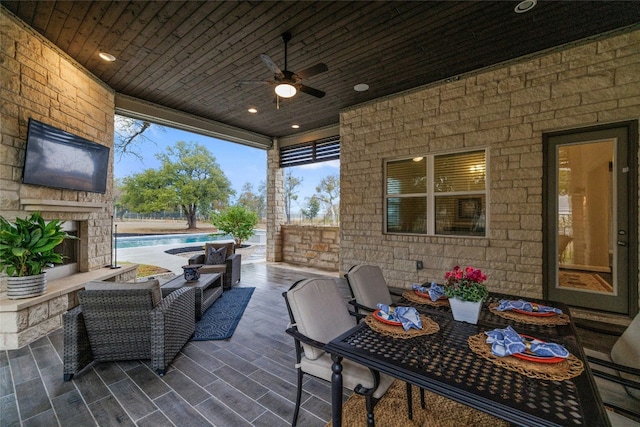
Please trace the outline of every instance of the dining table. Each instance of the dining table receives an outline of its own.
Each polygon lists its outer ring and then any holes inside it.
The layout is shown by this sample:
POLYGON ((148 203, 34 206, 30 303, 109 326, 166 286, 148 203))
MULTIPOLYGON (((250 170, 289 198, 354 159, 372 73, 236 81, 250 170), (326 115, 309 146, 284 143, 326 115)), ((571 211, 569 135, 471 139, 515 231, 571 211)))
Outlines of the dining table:
MULTIPOLYGON (((371 314, 352 328, 326 344, 324 348, 332 357, 332 427, 342 427, 342 361, 344 357, 365 366, 376 372, 383 373, 519 426, 610 426, 609 421, 577 334, 573 318, 568 307, 560 302, 527 298, 528 302, 561 309, 562 313, 546 314, 496 310, 501 300, 521 300, 513 295, 491 293, 483 304, 477 324, 454 320, 447 300, 434 302, 407 289, 396 306, 410 306, 416 308, 422 320, 422 330, 410 329, 406 331, 400 326, 389 325, 371 314), (521 336, 545 342, 561 344, 569 353, 569 357, 559 360, 552 357, 539 357, 529 352, 516 356, 499 357, 492 354, 485 332, 504 328, 510 326, 521 336)), ((370 426, 376 421, 368 420, 370 426)))

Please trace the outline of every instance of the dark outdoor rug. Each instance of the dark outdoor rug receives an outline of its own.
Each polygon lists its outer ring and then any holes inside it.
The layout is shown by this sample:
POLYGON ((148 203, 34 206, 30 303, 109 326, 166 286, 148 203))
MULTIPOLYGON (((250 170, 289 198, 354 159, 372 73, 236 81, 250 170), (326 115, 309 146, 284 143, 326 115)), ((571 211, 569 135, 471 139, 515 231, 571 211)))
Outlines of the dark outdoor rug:
POLYGON ((222 340, 230 338, 235 330, 255 289, 254 287, 242 287, 225 290, 223 293, 204 314, 200 320, 196 322, 194 336, 190 339, 194 341, 213 340, 222 340))

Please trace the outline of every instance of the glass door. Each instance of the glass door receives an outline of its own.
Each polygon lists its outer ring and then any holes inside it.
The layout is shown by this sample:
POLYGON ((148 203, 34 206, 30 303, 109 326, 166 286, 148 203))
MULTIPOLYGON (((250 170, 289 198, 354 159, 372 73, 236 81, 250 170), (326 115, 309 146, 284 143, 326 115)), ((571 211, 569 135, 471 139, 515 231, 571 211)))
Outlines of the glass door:
POLYGON ((637 280, 630 279, 629 248, 631 227, 629 213, 630 206, 628 189, 630 177, 628 161, 628 127, 615 128, 548 136, 546 141, 545 190, 545 251, 546 293, 549 299, 561 301, 573 306, 627 314, 638 305, 632 301, 632 295, 637 299, 637 280))

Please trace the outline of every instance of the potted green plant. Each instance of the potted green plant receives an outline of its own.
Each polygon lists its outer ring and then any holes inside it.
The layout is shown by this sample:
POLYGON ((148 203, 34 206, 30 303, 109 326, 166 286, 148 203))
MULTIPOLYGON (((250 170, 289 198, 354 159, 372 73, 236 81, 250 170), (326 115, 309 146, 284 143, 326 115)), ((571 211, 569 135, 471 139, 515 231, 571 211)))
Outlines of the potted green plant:
POLYGON ((488 291, 483 283, 488 277, 480 270, 470 266, 463 269, 456 265, 453 269, 445 274, 445 278, 444 291, 449 300, 454 320, 476 324, 478 320, 483 300, 487 299, 488 291))
POLYGON ((74 238, 63 231, 61 223, 58 219, 46 222, 39 213, 35 212, 25 219, 17 218, 13 223, 0 216, 0 271, 7 274, 7 294, 10 299, 26 298, 43 294, 46 290, 46 278, 44 268, 54 264, 59 264, 63 262, 62 255, 53 251, 65 238, 74 238))

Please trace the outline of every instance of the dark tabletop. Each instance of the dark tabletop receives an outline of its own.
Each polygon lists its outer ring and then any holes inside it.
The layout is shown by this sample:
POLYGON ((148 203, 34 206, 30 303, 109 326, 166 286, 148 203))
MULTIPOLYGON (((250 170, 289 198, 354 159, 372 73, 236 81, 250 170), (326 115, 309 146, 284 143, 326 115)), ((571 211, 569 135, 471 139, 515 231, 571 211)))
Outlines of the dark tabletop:
MULTIPOLYGON (((364 322, 329 343, 325 348, 330 353, 344 357, 453 399, 467 405, 507 420, 517 425, 571 426, 609 426, 608 420, 573 324, 555 326, 543 325, 532 325, 506 319, 491 312, 488 308, 488 304, 504 299, 518 299, 512 296, 492 294, 484 304, 478 325, 454 321, 448 307, 434 307, 414 303, 404 299, 397 305, 410 305, 436 322, 441 330, 435 333, 408 339, 395 339, 373 331, 364 322), (561 344, 586 365, 582 374, 569 380, 555 381, 535 379, 501 367, 475 354, 469 347, 467 340, 469 336, 510 325, 518 332, 544 340, 561 344)), ((562 309, 564 313, 571 314, 565 304, 541 300, 527 299, 562 309)))

